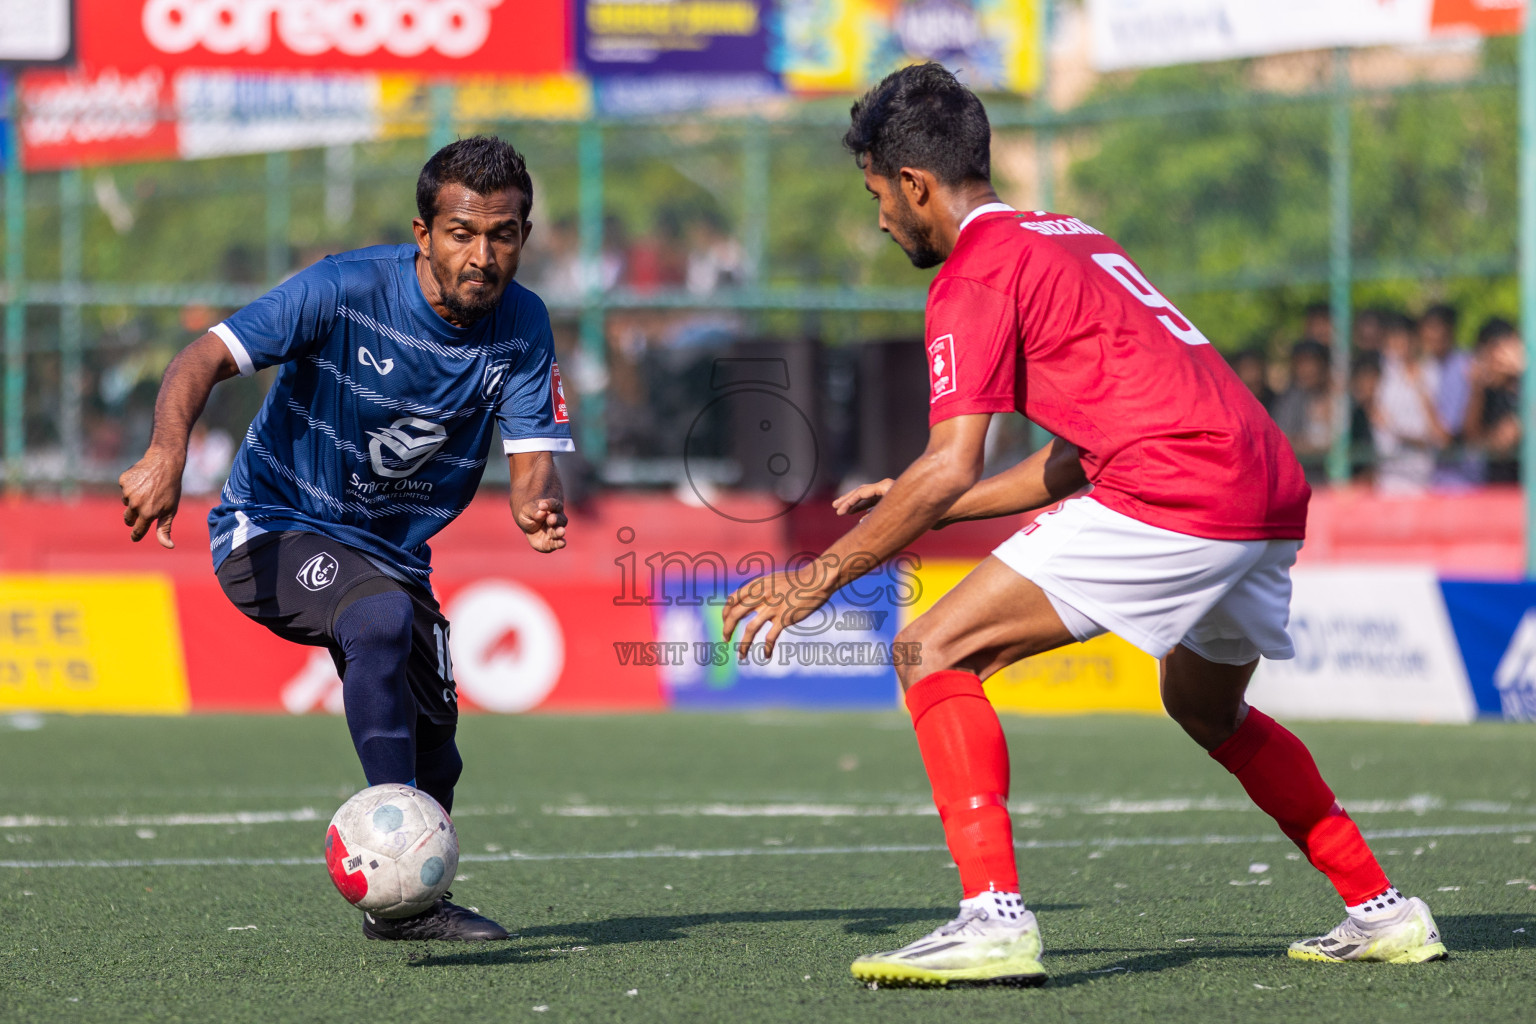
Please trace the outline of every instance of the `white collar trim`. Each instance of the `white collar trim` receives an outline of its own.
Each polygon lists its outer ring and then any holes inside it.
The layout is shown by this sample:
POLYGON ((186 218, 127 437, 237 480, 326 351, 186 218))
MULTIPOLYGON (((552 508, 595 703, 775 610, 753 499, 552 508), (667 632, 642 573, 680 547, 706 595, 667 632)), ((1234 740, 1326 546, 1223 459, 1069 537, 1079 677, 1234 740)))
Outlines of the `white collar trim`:
POLYGON ((959 231, 963 232, 967 226, 982 215, 1000 212, 1014 212, 1015 208, 1005 203, 999 202, 993 202, 978 207, 970 212, 960 224, 959 231))

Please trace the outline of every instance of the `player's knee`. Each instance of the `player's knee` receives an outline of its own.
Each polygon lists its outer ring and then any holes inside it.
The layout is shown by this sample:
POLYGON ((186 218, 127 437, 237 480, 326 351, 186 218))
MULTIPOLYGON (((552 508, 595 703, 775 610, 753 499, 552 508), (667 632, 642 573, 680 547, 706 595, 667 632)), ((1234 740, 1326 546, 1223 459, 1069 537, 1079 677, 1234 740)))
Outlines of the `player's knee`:
POLYGON ((897 659, 896 670, 899 681, 904 691, 928 675, 952 667, 945 655, 944 646, 931 624, 927 615, 921 615, 899 631, 895 639, 895 650, 901 652, 901 657, 897 659))
POLYGON ((361 658, 403 660, 408 657, 411 647, 414 610, 409 596, 402 591, 390 591, 363 597, 354 602, 336 618, 335 636, 349 663, 361 658))

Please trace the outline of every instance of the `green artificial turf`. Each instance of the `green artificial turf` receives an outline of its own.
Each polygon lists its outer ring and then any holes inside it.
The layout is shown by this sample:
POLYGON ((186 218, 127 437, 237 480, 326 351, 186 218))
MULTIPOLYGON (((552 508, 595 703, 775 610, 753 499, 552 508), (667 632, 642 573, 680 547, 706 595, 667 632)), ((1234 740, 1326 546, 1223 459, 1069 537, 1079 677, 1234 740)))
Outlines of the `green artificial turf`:
POLYGON ((455 814, 464 853, 454 897, 501 920, 517 937, 483 946, 368 943, 318 861, 326 819, 362 781, 341 721, 322 717, 0 718, 0 1021, 15 1021, 643 1021, 1272 1021, 1533 1020, 1536 1012, 1536 729, 1495 723, 1462 728, 1335 724, 1298 726, 1341 798, 1370 833, 1393 882, 1431 902, 1453 958, 1412 967, 1302 964, 1284 958, 1289 941, 1328 930, 1343 915, 1337 898, 1221 769, 1165 721, 1149 718, 1010 719, 1016 829, 1026 901, 1040 913, 1052 982, 1042 990, 865 990, 847 974, 854 956, 907 942, 952 916, 958 887, 907 723, 901 715, 767 714, 467 719, 460 730, 466 769, 455 814))

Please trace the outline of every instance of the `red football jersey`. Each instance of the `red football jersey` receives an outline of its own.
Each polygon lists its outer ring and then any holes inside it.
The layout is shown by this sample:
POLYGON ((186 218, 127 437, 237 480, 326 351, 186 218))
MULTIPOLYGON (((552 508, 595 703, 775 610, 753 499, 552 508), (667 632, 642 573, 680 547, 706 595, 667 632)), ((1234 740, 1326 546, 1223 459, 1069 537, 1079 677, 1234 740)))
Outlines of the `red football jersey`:
POLYGON ((1017 411, 1077 447, 1096 501, 1147 524, 1190 535, 1223 540, 1302 539, 1310 490, 1286 437, 1202 333, 1160 293, 1114 241, 1075 217, 994 207, 963 226, 955 249, 930 288, 925 319, 931 390, 931 424, 962 414, 1017 411))

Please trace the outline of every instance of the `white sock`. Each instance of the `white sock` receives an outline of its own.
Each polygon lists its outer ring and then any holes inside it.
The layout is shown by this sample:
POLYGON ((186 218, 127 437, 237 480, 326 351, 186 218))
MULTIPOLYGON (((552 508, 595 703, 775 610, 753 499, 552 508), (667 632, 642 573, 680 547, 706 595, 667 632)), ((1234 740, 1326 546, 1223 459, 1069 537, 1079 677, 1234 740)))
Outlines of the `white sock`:
POLYGON ((1347 913, 1356 923, 1367 927, 1397 918, 1407 906, 1407 898, 1394 886, 1389 886, 1383 893, 1359 904, 1347 905, 1347 913))
POLYGON ((1005 922, 1018 922, 1025 910, 1021 894, 989 891, 961 901, 960 905, 962 909, 976 909, 985 911, 990 919, 1005 922))

